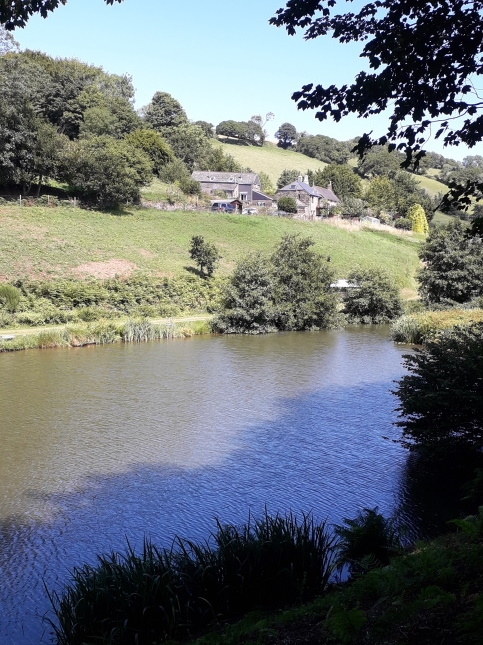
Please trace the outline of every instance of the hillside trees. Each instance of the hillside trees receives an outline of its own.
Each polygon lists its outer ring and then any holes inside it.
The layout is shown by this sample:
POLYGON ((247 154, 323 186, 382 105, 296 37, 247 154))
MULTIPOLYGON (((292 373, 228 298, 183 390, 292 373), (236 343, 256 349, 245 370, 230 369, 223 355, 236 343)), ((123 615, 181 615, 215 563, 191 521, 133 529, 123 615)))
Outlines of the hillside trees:
POLYGON ((297 180, 300 175, 299 171, 295 169, 289 170, 291 169, 285 169, 281 174, 277 181, 277 188, 282 188, 291 183, 297 180))
POLYGON ((344 164, 350 159, 350 151, 348 146, 344 143, 330 137, 323 135, 313 135, 305 134, 300 136, 296 147, 296 151, 329 164, 344 164))
POLYGON ((286 149, 292 146, 296 143, 298 135, 296 128, 291 123, 286 122, 280 125, 278 129, 274 135, 277 140, 278 138, 278 146, 284 149, 286 149))
POLYGON ((244 122, 240 122, 232 120, 227 120, 219 123, 216 127, 216 134, 219 135, 239 139, 239 140, 250 144, 263 145, 265 138, 265 134, 261 125, 257 122, 252 120, 244 122))
MULTIPOLYGON (((478 77, 483 74, 481 63, 483 20, 483 1, 457 2, 416 0, 364 2, 355 11, 337 12, 342 3, 337 1, 297 0, 278 10, 270 23, 285 27, 290 35, 303 28, 307 40, 329 35, 342 43, 363 42, 360 57, 368 63, 371 71, 361 70, 351 83, 327 86, 306 84, 292 96, 300 109, 317 109, 316 118, 322 121, 331 118, 337 122, 349 114, 365 117, 389 110, 388 125, 385 132, 375 138, 365 133, 359 141, 358 150, 361 155, 376 143, 403 151, 408 165, 424 156, 424 147, 432 128, 436 129, 435 138, 441 138, 446 146, 464 144, 470 147, 483 139, 482 104, 476 89, 478 77)), ((479 189, 477 184, 471 182, 464 187, 453 191, 452 198, 469 203, 468 195, 479 189)))
POLYGON ((344 300, 344 312, 351 322, 366 323, 387 323, 401 315, 403 311, 398 289, 383 271, 376 269, 365 269, 357 268, 348 275, 348 282, 358 286, 348 290, 344 300))
POLYGON ((148 105, 143 108, 143 119, 155 130, 162 133, 164 128, 171 128, 189 124, 188 119, 186 114, 180 103, 168 93, 157 91, 148 105))
POLYGON ((147 155, 136 147, 130 145, 125 141, 119 141, 107 136, 91 137, 80 141, 69 142, 63 155, 60 176, 67 180, 76 194, 86 202, 102 208, 117 208, 122 203, 127 201, 138 202, 140 198, 140 187, 149 183, 152 177, 152 164, 147 155))
POLYGON ((125 141, 132 146, 141 150, 149 157, 152 163, 153 171, 158 176, 162 169, 166 164, 174 159, 174 153, 169 145, 158 132, 148 129, 138 129, 131 132, 125 137, 125 141))
POLYGON ((329 164, 323 170, 319 170, 314 174, 313 181, 315 185, 325 188, 331 183, 333 192, 340 198, 354 197, 359 198, 362 194, 362 183, 360 179, 349 166, 343 165, 329 164))

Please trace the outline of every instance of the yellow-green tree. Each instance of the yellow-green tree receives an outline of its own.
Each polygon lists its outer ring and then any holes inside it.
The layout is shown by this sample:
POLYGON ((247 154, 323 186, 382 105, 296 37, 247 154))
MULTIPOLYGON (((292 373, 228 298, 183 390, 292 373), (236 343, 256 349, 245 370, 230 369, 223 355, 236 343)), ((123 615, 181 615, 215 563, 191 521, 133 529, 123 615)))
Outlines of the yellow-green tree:
POLYGON ((428 234, 429 232, 429 228, 428 223, 425 212, 423 208, 420 204, 415 204, 409 208, 407 213, 407 217, 412 223, 412 231, 417 233, 428 234))

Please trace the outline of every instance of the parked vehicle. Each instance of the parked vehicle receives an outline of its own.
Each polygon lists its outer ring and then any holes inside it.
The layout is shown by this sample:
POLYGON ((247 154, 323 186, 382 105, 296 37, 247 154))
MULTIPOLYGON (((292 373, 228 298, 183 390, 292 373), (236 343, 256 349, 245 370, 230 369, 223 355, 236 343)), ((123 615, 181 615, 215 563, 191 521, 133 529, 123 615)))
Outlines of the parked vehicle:
POLYGON ((259 211, 255 208, 245 208, 247 209, 243 209, 242 213, 245 214, 257 214, 258 212, 259 211))
POLYGON ((211 211, 216 212, 225 212, 232 213, 236 211, 236 209, 232 204, 225 202, 216 202, 212 204, 211 211))

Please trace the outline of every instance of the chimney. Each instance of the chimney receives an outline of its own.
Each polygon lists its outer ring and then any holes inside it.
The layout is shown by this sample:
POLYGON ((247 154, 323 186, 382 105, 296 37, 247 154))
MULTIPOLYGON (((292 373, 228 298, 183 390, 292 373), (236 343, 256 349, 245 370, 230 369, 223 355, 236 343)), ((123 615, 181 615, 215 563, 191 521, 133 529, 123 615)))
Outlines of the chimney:
POLYGON ((304 175, 304 178, 303 179, 304 183, 308 184, 308 175, 304 175))
POLYGON ((303 180, 303 179, 302 175, 299 175, 298 178, 298 182, 302 182, 303 180))
POLYGON ((327 187, 328 189, 328 190, 332 191, 333 190, 332 187, 332 183, 330 180, 327 187))

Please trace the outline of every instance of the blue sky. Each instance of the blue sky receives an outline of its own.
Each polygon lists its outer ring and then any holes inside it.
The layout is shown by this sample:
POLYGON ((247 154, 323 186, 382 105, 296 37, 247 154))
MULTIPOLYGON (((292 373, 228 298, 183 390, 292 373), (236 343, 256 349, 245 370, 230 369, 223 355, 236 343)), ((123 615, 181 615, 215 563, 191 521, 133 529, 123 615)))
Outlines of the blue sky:
MULTIPOLYGON (((383 117, 374 117, 372 121, 348 117, 337 124, 316 121, 314 111, 299 111, 290 96, 309 81, 326 85, 348 83, 361 68, 358 45, 340 45, 328 38, 307 42, 299 35, 290 38, 284 29, 269 26, 268 19, 284 4, 284 0, 223 0, 186 0, 182 2, 162 0, 127 0, 109 7, 101 0, 68 0, 67 5, 56 10, 46 19, 34 16, 23 30, 18 30, 13 34, 23 49, 39 50, 55 57, 72 57, 103 68, 110 73, 131 75, 136 92, 136 108, 147 104, 157 90, 169 92, 182 104, 191 120, 205 120, 215 124, 227 119, 247 120, 254 114, 275 113, 275 118, 266 126, 270 137, 283 122, 289 121, 300 131, 331 136, 344 141, 372 130, 375 135, 384 133, 383 117)), ((463 147, 443 149, 440 144, 431 142, 427 148, 460 160, 467 154, 483 154, 481 145, 469 151, 463 147)))

